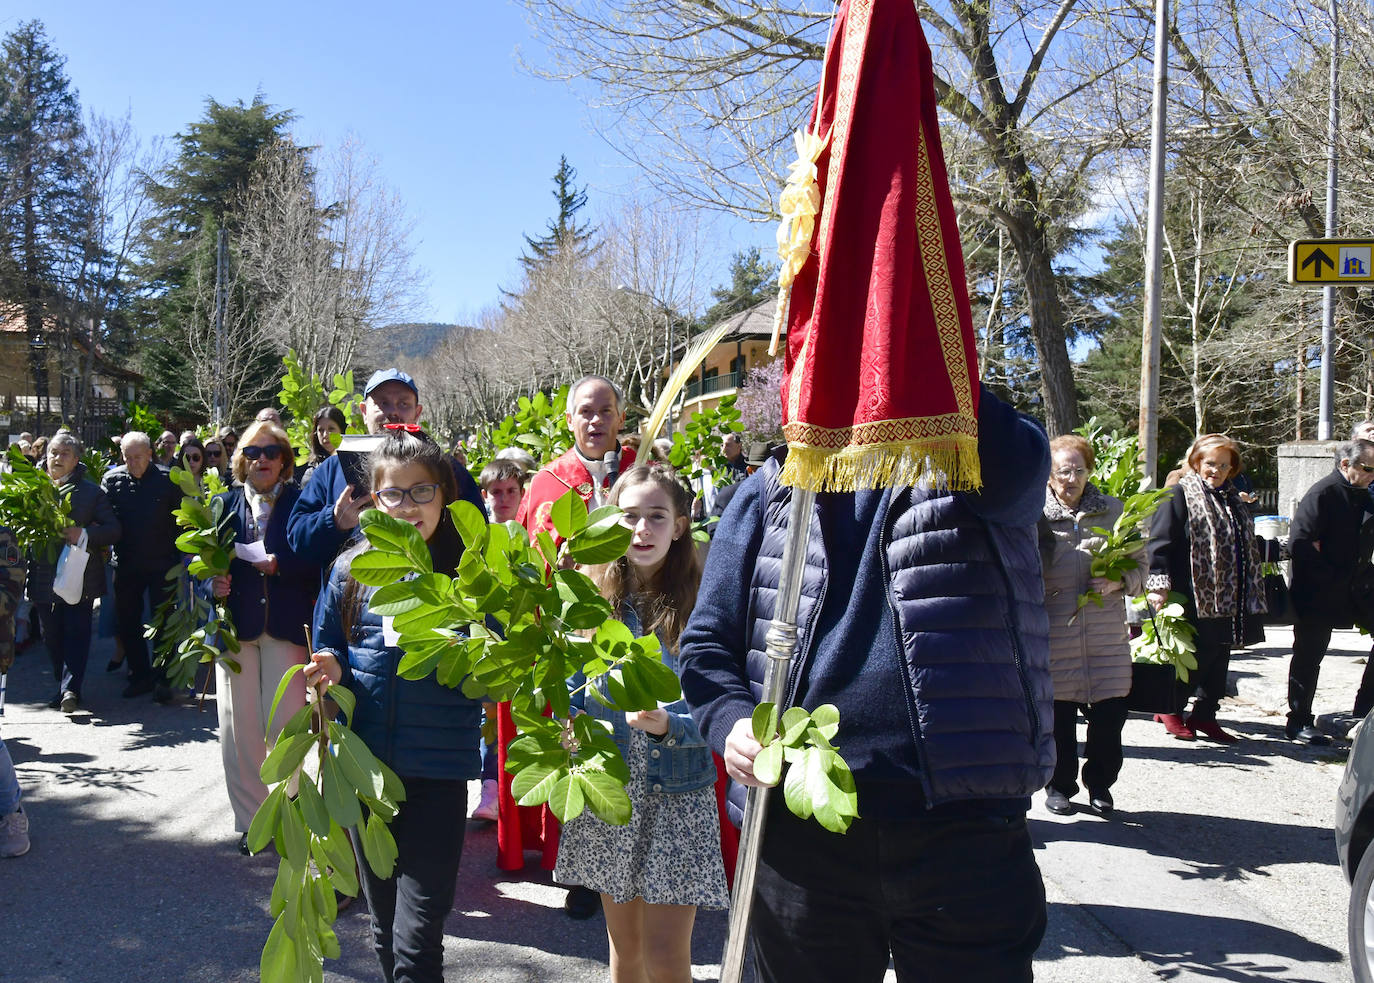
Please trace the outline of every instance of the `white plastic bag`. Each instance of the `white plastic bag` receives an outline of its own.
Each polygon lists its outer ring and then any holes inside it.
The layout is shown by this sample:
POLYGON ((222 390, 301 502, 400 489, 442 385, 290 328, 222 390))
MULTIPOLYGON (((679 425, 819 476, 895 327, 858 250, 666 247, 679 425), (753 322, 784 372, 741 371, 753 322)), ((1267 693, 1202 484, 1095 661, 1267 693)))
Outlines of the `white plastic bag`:
POLYGON ((84 576, 89 557, 87 550, 88 537, 86 531, 82 529, 77 543, 65 545, 57 563, 53 587, 54 594, 70 605, 78 604, 81 600, 84 592, 84 576))

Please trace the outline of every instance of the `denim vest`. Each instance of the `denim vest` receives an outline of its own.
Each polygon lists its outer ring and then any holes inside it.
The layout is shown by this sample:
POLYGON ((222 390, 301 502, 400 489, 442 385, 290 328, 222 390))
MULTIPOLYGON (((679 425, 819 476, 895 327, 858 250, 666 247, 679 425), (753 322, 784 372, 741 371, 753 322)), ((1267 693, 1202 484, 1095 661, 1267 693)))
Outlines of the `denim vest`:
MULTIPOLYGON (((660 739, 649 738, 646 789, 652 793, 683 793, 712 785, 716 778, 715 766, 709 749, 684 700, 680 699, 664 707, 669 713, 669 732, 660 739)), ((587 699, 584 710, 595 719, 608 723, 614 740, 622 756, 628 760, 632 729, 626 722, 624 712, 610 710, 594 699, 587 699)), ((642 634, 642 627, 633 606, 627 602, 619 613, 623 621, 637 637, 642 634)), ((663 663, 678 673, 677 661, 665 644, 661 650, 663 663)))

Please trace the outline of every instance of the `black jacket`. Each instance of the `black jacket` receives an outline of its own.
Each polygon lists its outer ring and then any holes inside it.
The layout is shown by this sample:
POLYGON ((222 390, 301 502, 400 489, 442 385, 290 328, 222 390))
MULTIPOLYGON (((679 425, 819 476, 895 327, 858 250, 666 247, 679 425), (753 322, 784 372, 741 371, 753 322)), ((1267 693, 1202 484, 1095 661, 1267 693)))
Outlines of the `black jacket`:
MULTIPOLYGON (((235 555, 230 564, 231 590, 227 602, 239 638, 248 642, 257 638, 265 631, 275 638, 301 645, 307 645, 305 627, 311 619, 318 589, 318 568, 313 562, 298 557, 286 543, 287 520, 300 493, 298 488, 287 483, 274 504, 263 539, 267 553, 277 556, 278 572, 269 577, 235 555)), ((225 513, 237 543, 250 541, 245 532, 251 525, 250 509, 243 486, 238 486, 218 496, 225 504, 225 513)))
MULTIPOLYGON (((1264 614, 1249 612, 1249 596, 1244 590, 1246 578, 1243 570, 1236 575, 1242 591, 1237 617, 1199 618, 1193 593, 1189 513, 1184 489, 1173 485, 1169 498, 1160 503, 1150 522, 1147 590, 1172 590, 1185 596, 1185 617, 1197 629, 1200 641, 1207 645, 1255 644, 1264 641, 1264 614)), ((1227 482, 1220 493, 1244 535, 1255 544, 1259 562, 1278 562, 1277 543, 1254 536, 1253 518, 1238 497, 1233 482, 1227 482)), ((1247 549, 1240 554, 1247 563, 1251 554, 1247 549)))
MULTIPOLYGON (((121 526, 107 497, 102 488, 86 478, 86 465, 79 463, 58 488, 65 495, 70 488, 70 512, 72 525, 86 529, 88 537, 87 548, 90 554, 84 573, 83 600, 90 600, 104 595, 105 579, 102 550, 120 539, 121 526)), ((28 587, 30 601, 41 604, 56 603, 59 599, 51 592, 57 563, 47 563, 40 557, 31 562, 28 587)))
POLYGON ((180 561, 180 553, 175 545, 178 534, 173 513, 179 504, 181 495, 165 470, 151 462, 141 479, 135 479, 123 465, 111 469, 103 478, 102 487, 108 497, 122 528, 121 536, 115 546, 116 566, 121 569, 142 573, 165 572, 180 561))
POLYGON ((1291 599, 1297 616, 1302 619, 1317 620, 1336 626, 1349 626, 1354 618, 1350 597, 1350 584, 1356 569, 1360 528, 1370 504, 1369 493, 1350 484, 1338 470, 1334 470, 1310 488, 1299 503, 1290 526, 1290 548, 1292 563, 1291 599))

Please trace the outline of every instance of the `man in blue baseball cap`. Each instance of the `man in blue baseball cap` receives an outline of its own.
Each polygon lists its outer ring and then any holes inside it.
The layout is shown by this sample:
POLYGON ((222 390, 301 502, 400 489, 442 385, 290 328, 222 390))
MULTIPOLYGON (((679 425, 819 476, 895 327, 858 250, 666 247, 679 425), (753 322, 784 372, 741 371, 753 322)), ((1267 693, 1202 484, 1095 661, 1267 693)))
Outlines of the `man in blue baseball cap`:
MULTIPOLYGON (((361 513, 372 505, 366 489, 353 488, 343 471, 338 454, 328 458, 317 467, 304 487, 288 521, 287 542, 298 555, 309 557, 320 564, 322 575, 326 574, 339 550, 356 534, 361 513)), ((422 412, 417 383, 409 374, 395 367, 375 371, 366 382, 361 409, 368 432, 374 434, 381 433, 386 424, 417 424, 422 412)), ((467 469, 454 459, 452 463, 460 497, 485 512, 480 492, 467 469)))

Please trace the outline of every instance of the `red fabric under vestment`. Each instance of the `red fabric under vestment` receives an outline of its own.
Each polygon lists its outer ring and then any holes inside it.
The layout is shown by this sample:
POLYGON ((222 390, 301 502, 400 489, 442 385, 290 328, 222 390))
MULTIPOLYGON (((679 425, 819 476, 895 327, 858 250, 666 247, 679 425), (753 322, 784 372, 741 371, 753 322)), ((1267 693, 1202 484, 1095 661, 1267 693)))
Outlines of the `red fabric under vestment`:
MULTIPOLYGON (((560 825, 548 806, 519 807, 511 794, 512 776, 506 771, 507 749, 517 735, 508 703, 498 703, 497 729, 498 742, 498 868, 505 870, 516 870, 524 867, 526 850, 540 850, 543 869, 552 870, 556 863, 560 825)), ((550 514, 552 504, 572 487, 589 507, 592 497, 592 476, 575 451, 571 449, 535 474, 521 503, 517 518, 529 531, 532 537, 540 531, 547 531, 558 539, 550 514)), ((623 448, 620 469, 627 470, 634 465, 635 455, 633 448, 623 448)), ((609 489, 611 483, 605 482, 602 490, 609 489)))
MULTIPOLYGON (((570 449, 538 472, 531 481, 521 504, 516 520, 526 527, 533 537, 540 530, 556 535, 550 514, 553 503, 560 498, 570 489, 575 489, 589 508, 592 500, 592 476, 574 449, 570 449)), ((626 446, 622 450, 619 468, 622 473, 635 465, 635 450, 626 446)), ((603 493, 609 490, 611 482, 603 480, 603 493)))

